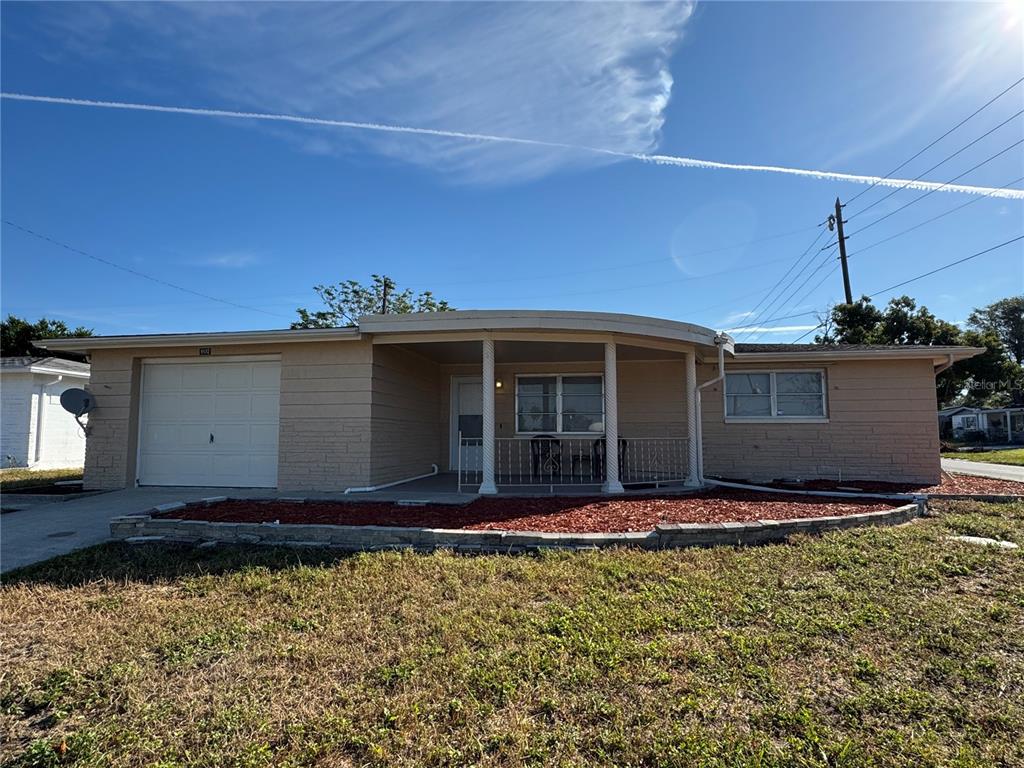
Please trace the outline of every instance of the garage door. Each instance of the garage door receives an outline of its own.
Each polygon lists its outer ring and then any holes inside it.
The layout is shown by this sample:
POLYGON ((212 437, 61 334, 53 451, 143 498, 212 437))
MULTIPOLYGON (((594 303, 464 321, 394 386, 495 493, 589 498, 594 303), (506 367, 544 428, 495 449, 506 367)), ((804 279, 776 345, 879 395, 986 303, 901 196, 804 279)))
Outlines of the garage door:
POLYGON ((138 480, 140 485, 248 487, 275 487, 277 482, 280 376, 280 363, 277 359, 263 361, 172 363, 155 362, 143 364, 141 396, 138 480))

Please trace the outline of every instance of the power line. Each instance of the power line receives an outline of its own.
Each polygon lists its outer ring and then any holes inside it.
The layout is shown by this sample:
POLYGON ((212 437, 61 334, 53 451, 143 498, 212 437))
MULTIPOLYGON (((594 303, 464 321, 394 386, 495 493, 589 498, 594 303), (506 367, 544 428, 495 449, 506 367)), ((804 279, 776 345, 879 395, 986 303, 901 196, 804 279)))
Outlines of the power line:
MULTIPOLYGON (((781 306, 786 307, 787 309, 794 309, 799 306, 834 272, 838 265, 833 265, 833 269, 828 273, 814 286, 797 301, 790 303, 790 300, 817 274, 830 262, 827 256, 804 280, 804 281, 791 292, 783 302, 781 306)), ((780 319, 780 315, 775 315, 762 321, 762 323, 767 323, 780 319)), ((755 332, 753 336, 757 336, 761 334, 755 332)))
POLYGON ((6 219, 3 219, 3 223, 31 236, 62 248, 66 250, 114 268, 167 287, 212 301, 238 308, 252 311, 279 318, 286 317, 259 308, 241 304, 213 296, 178 285, 106 259, 86 252, 6 219))
POLYGON ((892 190, 888 193, 854 214, 849 218, 860 215, 905 189, 914 182, 919 180, 924 176, 952 159, 990 135, 1000 128, 1016 118, 1024 114, 1024 109, 1022 109, 999 124, 946 157, 942 160, 923 172, 913 179, 908 181, 903 185, 892 190))
POLYGON ((896 209, 868 223, 846 237, 851 237, 862 232, 924 199, 940 189, 944 186, 957 180, 977 169, 983 166, 1014 148, 1024 143, 1024 139, 1021 139, 1005 148, 936 188, 928 191, 913 199, 896 209))
POLYGON ((947 264, 888 287, 870 293, 869 295, 874 296, 879 294, 883 294, 895 289, 945 270, 960 264, 994 251, 1013 243, 1024 239, 1024 235, 1021 235, 1004 242, 947 264))
MULTIPOLYGON (((973 198, 967 202, 950 209, 897 233, 863 247, 848 256, 850 258, 863 252, 925 226, 971 205, 985 198, 987 196, 982 196, 973 198)), ((1005 184, 1003 188, 1024 181, 1024 177, 1020 177, 1005 184)))
MULTIPOLYGON (((816 236, 807 247, 794 261, 786 271, 768 290, 762 298, 750 313, 755 319, 751 322, 758 323, 763 314, 768 311, 768 307, 762 309, 768 299, 775 291, 797 267, 811 251, 827 230, 824 229, 824 221, 817 225, 819 230, 816 236)), ((774 305, 773 301, 769 307, 774 305)), ((786 291, 784 287, 781 291, 786 291)))
MULTIPOLYGON (((1018 85, 1024 82, 1024 76, 1009 86, 929 144, 883 176, 882 179, 887 179, 894 173, 898 171, 959 128, 1018 85)), ((848 204, 853 202, 861 196, 875 187, 880 182, 876 181, 848 200, 848 204)))
POLYGON ((802 334, 791 342, 788 343, 792 344, 796 344, 808 335, 813 332, 823 327, 825 323, 820 323, 802 334))

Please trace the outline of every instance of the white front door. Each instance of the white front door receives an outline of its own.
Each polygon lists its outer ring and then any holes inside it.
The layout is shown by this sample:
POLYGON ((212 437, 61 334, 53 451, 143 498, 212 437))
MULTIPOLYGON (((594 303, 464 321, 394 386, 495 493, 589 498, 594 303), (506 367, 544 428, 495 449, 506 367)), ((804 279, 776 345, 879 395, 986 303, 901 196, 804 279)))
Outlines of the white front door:
POLYGON ((459 438, 461 433, 462 443, 462 470, 479 471, 482 467, 482 380, 478 377, 452 377, 452 401, 450 469, 457 470, 459 466, 459 438))
POLYGON ((280 361, 271 359, 258 361, 194 362, 147 362, 143 364, 140 406, 139 446, 137 476, 139 485, 249 487, 275 487, 277 482, 280 381, 280 361))

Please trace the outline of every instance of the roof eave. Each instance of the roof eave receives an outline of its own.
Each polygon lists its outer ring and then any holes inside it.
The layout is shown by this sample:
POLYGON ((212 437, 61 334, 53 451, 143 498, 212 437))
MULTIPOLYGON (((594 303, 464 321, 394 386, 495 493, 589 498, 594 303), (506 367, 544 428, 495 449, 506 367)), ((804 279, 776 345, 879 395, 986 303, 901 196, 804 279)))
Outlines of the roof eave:
POLYGON ((322 329, 299 329, 172 334, 85 337, 77 338, 45 339, 34 342, 36 346, 49 350, 86 353, 97 349, 126 348, 151 348, 193 346, 210 346, 220 344, 270 344, 286 342, 315 342, 322 341, 355 340, 361 337, 360 329, 353 327, 322 329))
POLYGON ((879 350, 839 350, 824 348, 822 350, 782 352, 736 352, 734 358, 738 362, 780 362, 874 360, 930 359, 935 363, 947 362, 951 356, 954 362, 970 358, 985 352, 986 348, 968 347, 908 347, 879 350))

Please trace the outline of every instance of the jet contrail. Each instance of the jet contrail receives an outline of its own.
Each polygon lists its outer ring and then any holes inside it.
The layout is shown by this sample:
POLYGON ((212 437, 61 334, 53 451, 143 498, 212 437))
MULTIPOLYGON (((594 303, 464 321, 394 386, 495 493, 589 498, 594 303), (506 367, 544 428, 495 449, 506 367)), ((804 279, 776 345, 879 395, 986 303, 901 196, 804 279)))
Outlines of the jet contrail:
POLYGON ((501 143, 584 152, 660 165, 708 169, 763 172, 916 190, 956 192, 1019 200, 1024 200, 1024 190, 1012 188, 997 188, 903 179, 777 166, 728 163, 676 156, 633 153, 568 143, 477 133, 386 124, 307 117, 293 115, 172 106, 45 96, 7 92, 1 92, 0 98, 20 101, 114 109, 281 122, 369 131, 430 136, 476 142, 501 143))

